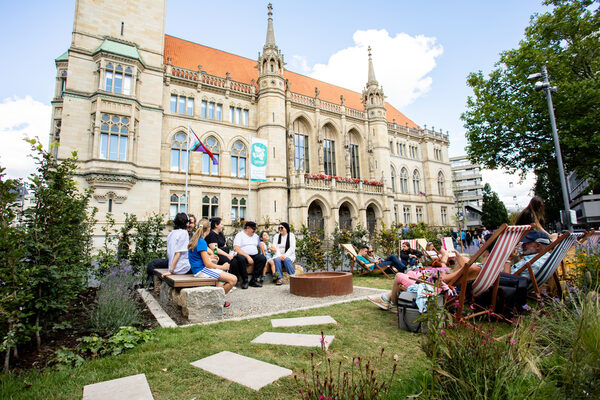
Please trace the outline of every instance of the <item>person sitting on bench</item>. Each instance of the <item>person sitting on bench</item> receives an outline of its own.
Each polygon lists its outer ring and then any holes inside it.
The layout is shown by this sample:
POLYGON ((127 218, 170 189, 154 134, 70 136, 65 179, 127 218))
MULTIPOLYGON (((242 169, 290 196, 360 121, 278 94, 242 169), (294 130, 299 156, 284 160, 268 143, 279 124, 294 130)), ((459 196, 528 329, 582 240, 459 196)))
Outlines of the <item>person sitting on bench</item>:
MULTIPOLYGON (((208 220, 204 219, 198 222, 197 228, 188 245, 188 254, 190 266, 195 277, 204 278, 213 278, 226 283, 222 286, 226 295, 237 282, 237 277, 227 272, 229 268, 229 264, 218 265, 211 261, 208 252, 208 246, 204 238, 210 231, 210 224, 208 220)), ((229 302, 225 302, 225 307, 229 307, 229 302)))
POLYGON ((167 246, 168 272, 161 275, 163 278, 171 274, 184 274, 191 273, 188 257, 188 252, 189 236, 188 231, 189 219, 187 213, 177 213, 173 221, 174 229, 167 237, 167 246))

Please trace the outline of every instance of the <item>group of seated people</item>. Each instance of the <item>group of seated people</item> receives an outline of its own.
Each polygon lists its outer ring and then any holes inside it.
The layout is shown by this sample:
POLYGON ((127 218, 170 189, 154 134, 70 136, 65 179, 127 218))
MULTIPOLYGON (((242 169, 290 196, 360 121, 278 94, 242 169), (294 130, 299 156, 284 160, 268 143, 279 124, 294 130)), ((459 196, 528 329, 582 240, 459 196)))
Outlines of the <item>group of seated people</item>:
MULTIPOLYGON (((438 251, 430 242, 427 251, 434 250, 439 256, 432 266, 424 269, 415 269, 396 273, 392 288, 389 292, 382 295, 369 297, 368 300, 384 310, 396 311, 396 301, 400 292, 405 291, 419 280, 425 280, 432 275, 431 272, 435 272, 444 285, 454 281, 460 273, 463 266, 468 263, 469 259, 463 255, 455 253, 454 257, 450 257, 448 252, 442 248, 438 251), (451 269, 453 265, 457 268, 451 269)), ((546 232, 539 230, 532 230, 521 240, 521 253, 517 245, 505 265, 501 274, 513 274, 546 248, 551 242, 550 236, 546 232)), ((481 256, 482 262, 472 264, 466 272, 468 281, 476 279, 481 270, 493 247, 492 243, 481 256)), ((548 259, 551 253, 545 253, 530 265, 535 275, 548 259)), ((529 273, 526 268, 520 275, 529 279, 529 273)), ((492 236, 490 232, 483 240, 488 240, 492 236)))
POLYGON ((372 264, 369 269, 373 270, 375 266, 382 267, 386 267, 394 273, 403 272, 409 268, 415 266, 418 261, 423 255, 423 253, 416 249, 411 249, 408 243, 404 242, 401 246, 399 257, 393 254, 384 259, 374 254, 372 246, 364 244, 359 247, 357 255, 359 260, 366 264, 372 264))
MULTIPOLYGON (((282 285, 284 268, 291 275, 295 273, 293 263, 295 259, 296 239, 286 222, 280 223, 272 241, 269 232, 263 231, 257 234, 257 224, 252 221, 246 221, 243 230, 235 235, 232 250, 227 245, 223 230, 224 225, 221 218, 215 217, 210 220, 202 219, 196 225, 194 216, 179 212, 173 220, 174 228, 167 238, 167 260, 154 260, 147 270, 159 268, 158 261, 166 264, 169 272, 163 273, 163 277, 173 274, 193 274, 197 277, 217 279, 223 286, 225 293, 230 292, 239 281, 242 289, 248 289, 248 286, 261 287, 267 272, 271 272, 276 285, 282 285)), ((229 302, 225 302, 225 307, 229 307, 229 302)))

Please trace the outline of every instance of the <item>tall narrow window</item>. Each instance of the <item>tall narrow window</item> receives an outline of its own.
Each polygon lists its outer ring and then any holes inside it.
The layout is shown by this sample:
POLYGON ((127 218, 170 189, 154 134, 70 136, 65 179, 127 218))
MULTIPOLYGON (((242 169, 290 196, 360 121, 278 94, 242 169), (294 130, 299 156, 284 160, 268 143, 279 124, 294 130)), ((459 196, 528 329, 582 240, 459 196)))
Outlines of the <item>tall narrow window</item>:
POLYGON ((186 213, 187 211, 187 200, 185 194, 172 194, 170 198, 170 219, 172 220, 175 218, 176 214, 181 212, 186 213))
POLYGON ((208 105, 208 119, 214 119, 215 115, 215 103, 213 102, 209 102, 208 105))
POLYGON ((111 92, 113 91, 114 69, 114 66, 110 63, 106 65, 105 74, 105 90, 111 92))
POLYGON ((241 114, 242 110, 241 108, 236 108, 236 122, 237 124, 241 124, 242 120, 241 114))
POLYGON ((396 172, 393 166, 391 168, 391 188, 393 193, 397 192, 396 191, 396 172))
POLYGON ((209 219, 218 216, 218 198, 215 196, 210 197, 205 195, 202 200, 202 218, 209 219))
POLYGON ((419 223, 423 222, 423 208, 421 207, 416 207, 416 222, 419 223))
POLYGON ((219 121, 223 120, 222 119, 222 108, 223 108, 222 104, 218 104, 216 105, 215 114, 215 119, 219 121))
POLYGON ((437 178, 438 188, 438 192, 440 196, 444 196, 445 194, 445 179, 443 173, 440 171, 438 174, 438 180, 437 178))
POLYGON ((232 106, 230 106, 229 109, 230 123, 235 123, 235 108, 232 106))
POLYGON ((203 118, 207 118, 207 101, 202 101, 201 104, 201 117, 203 118))
POLYGON ((101 120, 100 139, 100 158, 116 161, 127 161, 127 153, 129 126, 129 119, 130 118, 106 114, 102 114, 101 120))
POLYGON ((333 140, 323 139, 324 164, 325 174, 330 175, 336 175, 335 149, 335 141, 333 140))
POLYGON ((183 132, 178 132, 174 137, 172 141, 171 150, 171 163, 170 167, 171 171, 184 172, 188 169, 188 148, 187 135, 183 132))
POLYGON ((242 124, 245 126, 248 126, 249 122, 249 110, 245 109, 243 111, 242 117, 243 116, 242 120, 242 124))
POLYGON ((132 69, 128 67, 125 70, 123 81, 123 94, 129 95, 131 94, 132 86, 132 69))
POLYGON ((114 93, 122 93, 123 73, 123 69, 121 65, 117 65, 115 69, 114 78, 114 85, 113 89, 114 93))
POLYGON ((231 213, 232 219, 233 221, 240 220, 244 220, 246 217, 246 200, 245 198, 241 198, 234 197, 232 200, 231 213))
POLYGON ((404 206, 403 208, 404 224, 407 225, 411 223, 411 207, 409 206, 404 206))
POLYGON ((293 138, 294 142, 294 166, 296 170, 300 170, 309 171, 309 157, 308 136, 309 132, 307 126, 302 119, 296 119, 293 123, 293 130, 294 134, 293 138))
POLYGON ((170 102, 170 112, 172 113, 176 113, 177 111, 177 95, 171 95, 170 102))
POLYGON ((192 98, 188 98, 187 101, 187 105, 186 114, 191 116, 191 115, 195 114, 193 113, 194 107, 194 99, 192 98))
POLYGON ((445 207, 441 207, 441 219, 442 225, 447 225, 447 208, 445 207))
POLYGON ((420 175, 419 171, 415 169, 413 172, 413 190, 415 194, 420 194, 421 190, 420 185, 420 175))
POLYGON ((219 159, 219 155, 220 151, 218 142, 214 137, 210 136, 203 143, 213 154, 217 163, 215 165, 207 153, 202 153, 202 173, 212 175, 219 175, 219 164, 218 166, 219 159))
POLYGON ((231 152, 231 176, 233 177, 246 178, 246 166, 247 150, 245 145, 240 141, 236 141, 232 147, 231 152))
POLYGON ((349 148, 350 154, 350 163, 351 177, 355 179, 359 179, 360 178, 359 155, 359 148, 357 144, 350 144, 349 148))
POLYGON ((400 176, 400 192, 403 193, 408 193, 408 172, 406 168, 402 168, 400 176))

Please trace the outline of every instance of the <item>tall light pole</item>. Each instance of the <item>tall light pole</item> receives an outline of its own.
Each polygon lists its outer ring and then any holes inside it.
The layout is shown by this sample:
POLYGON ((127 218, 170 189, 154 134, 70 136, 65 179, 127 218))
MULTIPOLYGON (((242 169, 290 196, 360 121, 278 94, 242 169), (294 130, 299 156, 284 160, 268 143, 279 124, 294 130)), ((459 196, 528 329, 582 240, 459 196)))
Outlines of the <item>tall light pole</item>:
POLYGON ((543 90, 546 96, 548 106, 553 137, 556 157, 557 160, 564 204, 564 218, 568 230, 572 232, 573 230, 571 222, 570 213, 569 198, 564 169, 559 140, 556 125, 551 93, 557 91, 557 86, 550 86, 546 64, 542 68, 542 72, 529 75, 528 80, 535 80, 539 78, 543 78, 543 81, 539 81, 535 83, 535 91, 539 91, 543 90))

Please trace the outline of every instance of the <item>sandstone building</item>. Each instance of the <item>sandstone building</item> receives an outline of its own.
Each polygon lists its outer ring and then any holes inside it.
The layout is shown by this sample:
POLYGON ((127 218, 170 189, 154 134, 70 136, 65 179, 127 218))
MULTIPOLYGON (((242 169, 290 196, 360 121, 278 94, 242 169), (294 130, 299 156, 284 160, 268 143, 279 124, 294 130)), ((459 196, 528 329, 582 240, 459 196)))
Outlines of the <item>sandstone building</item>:
POLYGON ((360 224, 372 230, 381 224, 425 222, 432 225, 449 225, 455 213, 448 151, 448 134, 421 128, 386 101, 382 88, 376 78, 372 54, 368 53, 368 77, 362 94, 286 70, 283 55, 275 40, 272 11, 269 5, 266 39, 256 61, 164 34, 166 0, 77 0, 71 46, 57 59, 56 92, 52 104, 52 141, 58 158, 65 158, 74 150, 78 151, 80 185, 93 188, 93 203, 99 210, 98 217, 101 222, 109 211, 119 220, 125 211, 141 216, 157 211, 170 216, 179 211, 189 211, 199 217, 222 216, 227 225, 238 219, 288 221, 297 228, 304 224, 331 234, 336 225, 348 227, 360 224), (268 141, 267 182, 249 182, 249 146, 252 136, 268 141), (189 125, 219 161, 214 166, 206 153, 187 153, 189 125), (189 157, 188 198, 184 195, 189 157))

